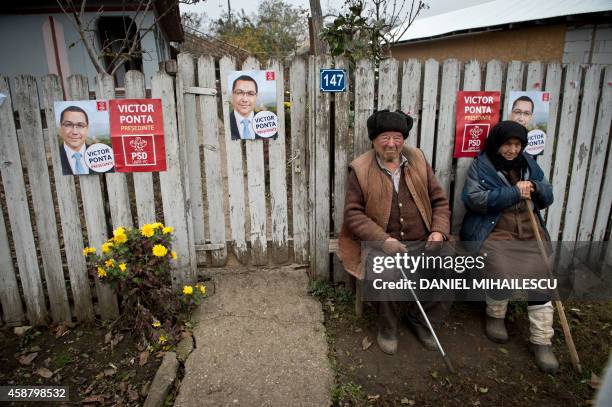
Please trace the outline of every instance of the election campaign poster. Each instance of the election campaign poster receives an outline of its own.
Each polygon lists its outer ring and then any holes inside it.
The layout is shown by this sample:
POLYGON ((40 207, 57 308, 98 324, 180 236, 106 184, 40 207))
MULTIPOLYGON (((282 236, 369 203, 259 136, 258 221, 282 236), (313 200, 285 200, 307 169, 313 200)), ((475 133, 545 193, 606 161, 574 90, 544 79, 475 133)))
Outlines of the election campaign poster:
POLYGON ((278 128, 276 88, 276 71, 258 70, 260 71, 229 71, 227 78, 227 95, 230 102, 229 115, 230 131, 232 140, 252 140, 272 138, 276 139, 278 135, 278 128))
POLYGON ((528 131, 528 143, 525 151, 530 154, 535 156, 543 153, 546 144, 547 132, 547 127, 549 116, 549 102, 550 96, 549 92, 535 91, 512 91, 509 96, 507 109, 504 115, 505 119, 514 121, 519 123, 526 127, 528 131))
POLYGON ((59 153, 63 175, 86 175, 113 172, 115 167, 114 156, 110 138, 108 100, 82 100, 80 101, 54 101, 55 120, 58 131, 59 143, 59 153))
POLYGON ((110 122, 111 138, 114 151, 117 172, 149 172, 166 170, 166 163, 161 99, 115 99, 110 101, 110 122))
POLYGON ((457 93, 456 108, 456 122, 454 158, 467 157, 476 157, 482 149, 491 127, 499 121, 500 101, 500 93, 492 91, 461 91, 457 93))

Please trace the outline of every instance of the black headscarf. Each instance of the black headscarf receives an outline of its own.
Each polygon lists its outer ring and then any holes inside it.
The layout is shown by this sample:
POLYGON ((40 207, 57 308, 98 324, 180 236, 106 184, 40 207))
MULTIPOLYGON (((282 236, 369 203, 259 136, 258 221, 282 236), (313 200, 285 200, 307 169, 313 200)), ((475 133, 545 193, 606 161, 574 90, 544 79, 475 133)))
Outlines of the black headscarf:
POLYGON ((522 125, 513 121, 502 121, 495 125, 491 130, 485 143, 484 150, 490 160, 498 171, 502 171, 506 174, 510 172, 521 174, 526 167, 527 163, 522 154, 527 144, 527 129, 522 125), (521 150, 518 156, 512 160, 506 160, 499 152, 500 147, 507 141, 513 137, 518 139, 521 144, 521 150))

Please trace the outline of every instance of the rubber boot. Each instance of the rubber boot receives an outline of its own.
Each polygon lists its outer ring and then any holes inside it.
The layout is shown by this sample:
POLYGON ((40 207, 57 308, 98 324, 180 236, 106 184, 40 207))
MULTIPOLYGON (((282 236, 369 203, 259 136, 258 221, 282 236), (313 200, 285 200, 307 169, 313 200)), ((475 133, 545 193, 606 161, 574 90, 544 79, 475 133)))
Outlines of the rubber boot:
POLYGON ((434 338, 430 331, 427 327, 422 325, 420 322, 416 322, 411 324, 419 340, 424 347, 428 350, 436 350, 437 346, 434 338))
POLYGON ((497 343, 506 343, 508 340, 508 334, 505 325, 505 316, 507 309, 508 300, 495 300, 489 297, 486 297, 486 310, 485 333, 490 340, 497 343))
POLYGON ((397 336, 398 319, 393 308, 393 303, 388 301, 378 302, 378 320, 377 322, 378 326, 377 343, 380 349, 386 354, 393 355, 397 352, 398 341, 397 336))
POLYGON ((528 314, 530 325, 530 342, 529 347, 535 357, 535 361, 538 367, 544 372, 553 374, 558 370, 559 364, 553 352, 551 340, 554 334, 553 325, 553 317, 554 311, 551 301, 541 305, 528 306, 528 314))

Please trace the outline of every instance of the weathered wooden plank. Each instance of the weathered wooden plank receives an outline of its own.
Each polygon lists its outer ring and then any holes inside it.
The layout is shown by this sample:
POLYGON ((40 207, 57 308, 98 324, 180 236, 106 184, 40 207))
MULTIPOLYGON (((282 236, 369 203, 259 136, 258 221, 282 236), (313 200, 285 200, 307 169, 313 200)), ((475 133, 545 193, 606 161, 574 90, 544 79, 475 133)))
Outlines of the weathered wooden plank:
MULTIPOLYGON (((334 159, 333 163, 335 167, 333 173, 333 199, 334 205, 333 209, 334 231, 336 236, 339 234, 343 219, 346 183, 346 178, 348 165, 349 149, 349 109, 350 101, 348 92, 335 94, 335 115, 334 120, 335 124, 334 145, 334 159)), ((349 280, 349 276, 344 269, 337 256, 334 256, 334 282, 344 281, 346 285, 349 280)), ((344 58, 338 58, 334 60, 336 69, 345 69, 348 75, 349 66, 348 61, 344 58)))
MULTIPOLYGON (((593 230, 592 239, 594 241, 604 241, 607 228, 610 221, 612 202, 612 165, 608 165, 612 162, 612 149, 609 149, 606 161, 608 164, 606 167, 606 171, 597 211, 597 216, 593 230)), ((609 241, 607 245, 609 252, 611 249, 612 245, 609 241)))
POLYGON ((33 325, 46 325, 47 313, 41 278, 39 269, 28 204, 19 151, 8 79, 7 77, 0 77, 0 92, 8 96, 0 107, 0 171, 4 188, 7 208, 16 254, 20 278, 29 322, 33 325))
MULTIPOLYGON (((467 172, 474 158, 467 157, 457 158, 454 186, 454 195, 452 211, 452 233, 458 233, 462 221, 465 214, 465 207, 461 199, 461 195, 467 176, 467 172)), ((482 81, 480 63, 476 60, 472 60, 465 64, 464 72, 463 91, 480 91, 482 81)))
POLYGON ((450 196, 450 187, 452 175, 452 171, 455 128, 456 95, 459 88, 461 67, 460 62, 455 59, 447 59, 443 64, 439 115, 438 120, 437 136, 435 160, 436 175, 441 185, 446 192, 447 196, 450 196))
MULTIPOLYGON (((611 185, 610 172, 608 172, 608 178, 603 179, 606 154, 610 133, 610 124, 612 121, 612 67, 606 67, 599 105, 599 109, 592 148, 587 182, 577 240, 580 241, 588 241, 593 239, 593 234, 597 205, 600 195, 601 186, 603 181, 611 185)), ((602 201, 608 200, 608 213, 609 214, 611 196, 602 195, 602 201)), ((605 221, 603 229, 604 231, 608 221, 605 221)), ((611 166, 608 159, 608 170, 611 166)), ((604 205, 601 211, 606 212, 604 205)), ((608 219, 608 214, 602 219, 608 219)))
POLYGON ((306 128, 306 108, 307 104, 306 83, 307 73, 304 58, 293 58, 290 68, 290 92, 291 114, 291 156, 290 160, 292 173, 292 206, 293 240, 294 262, 299 263, 306 263, 308 259, 308 183, 306 143, 307 139, 306 128))
MULTIPOLYGON (((189 131, 187 127, 195 127, 187 122, 185 108, 185 99, 182 97, 176 97, 175 102, 178 134, 178 160, 180 173, 182 181, 181 187, 185 203, 184 211, 187 224, 187 233, 189 253, 190 269, 197 270, 197 255, 195 249, 195 244, 194 219, 192 215, 191 194, 190 188, 188 155, 192 150, 191 143, 186 135, 189 131)), ((175 78, 175 89, 181 89, 181 94, 185 94, 185 86, 183 82, 183 75, 178 75, 178 62, 175 71, 169 70, 166 65, 163 70, 175 78)), ((189 56, 185 58, 191 63, 191 71, 193 71, 193 58, 189 56)), ((197 149, 199 152, 200 141, 196 138, 196 143, 197 149)), ((191 112, 193 118, 196 117, 194 108, 191 112)), ((191 72, 187 75, 193 77, 195 73, 191 72)), ((206 261, 206 255, 202 260, 206 261)))
POLYGON ((309 235, 309 259, 310 267, 309 271, 311 279, 316 278, 315 259, 316 252, 315 229, 315 211, 312 209, 316 206, 315 195, 315 151, 315 129, 316 101, 319 91, 316 87, 319 74, 316 70, 317 68, 315 56, 310 56, 308 60, 308 81, 307 85, 308 101, 308 123, 307 146, 307 153, 308 161, 307 165, 308 171, 308 207, 307 211, 308 215, 309 235))
POLYGON ((523 90, 523 82, 524 72, 525 68, 523 62, 519 61, 512 61, 508 64, 507 71, 507 75, 503 103, 501 107, 504 114, 504 120, 509 120, 509 111, 508 104, 510 96, 510 91, 519 91, 523 90))
POLYGON ((152 98, 161 98, 164 121, 164 135, 167 165, 167 170, 159 173, 165 224, 174 227, 174 238, 173 247, 177 254, 177 259, 174 263, 175 267, 173 274, 173 287, 177 290, 181 289, 183 285, 193 283, 195 279, 195 259, 191 259, 191 253, 188 227, 185 209, 186 203, 182 186, 183 182, 180 161, 176 109, 174 89, 172 77, 164 72, 159 71, 152 77, 152 98))
POLYGON ((422 114, 422 119, 419 146, 423 152, 428 162, 433 163, 433 157, 435 138, 435 127, 438 91, 438 87, 439 65, 438 61, 432 59, 428 59, 425 64, 424 85, 423 91, 422 114))
POLYGON ((57 136, 58 130, 55 120, 54 102, 63 100, 63 93, 59 77, 55 75, 49 75, 42 78, 42 104, 47 120, 47 131, 43 133, 51 154, 56 194, 58 203, 63 237, 65 256, 68 269, 74 306, 74 314, 79 321, 93 321, 95 317, 86 263, 82 250, 84 246, 83 239, 83 229, 81 223, 75 184, 74 176, 64 176, 61 161, 59 154, 54 154, 60 149, 60 143, 57 136))
MULTIPOLYGON (((206 243, 205 230, 204 207, 200 154, 200 129, 216 131, 216 114, 211 122, 203 121, 202 125, 194 125, 196 121, 196 94, 183 92, 185 87, 192 87, 196 86, 195 69, 195 63, 192 55, 182 52, 178 57, 178 70, 177 77, 182 83, 182 87, 179 91, 179 95, 182 95, 182 105, 177 102, 177 110, 180 105, 183 111, 179 111, 179 118, 181 122, 179 129, 182 133, 179 140, 184 146, 184 157, 186 161, 184 167, 186 169, 185 180, 188 185, 188 198, 191 210, 194 244, 199 245, 206 243)), ((221 206, 224 200, 220 200, 221 206)))
POLYGON ((71 321, 71 315, 64 278, 58 233, 47 162, 38 95, 38 88, 35 78, 29 75, 19 75, 15 82, 16 106, 19 113, 21 128, 21 140, 24 153, 24 158, 28 176, 36 225, 38 234, 38 240, 53 322, 71 321))
MULTIPOLYGON (((154 189, 152 173, 148 172, 136 172, 132 173, 134 185, 138 225, 141 226, 145 224, 156 222, 155 209, 155 205, 153 197, 153 193, 154 189)), ((132 70, 126 74, 125 83, 125 97, 129 99, 138 99, 146 97, 143 72, 132 70)))
MULTIPOLYGON (((310 227, 314 227, 315 241, 314 264, 314 272, 317 277, 325 280, 329 279, 329 254, 328 250, 330 229, 330 197, 329 182, 330 178, 329 157, 330 152, 329 109, 329 93, 323 92, 316 92, 315 118, 314 151, 314 164, 311 168, 314 173, 314 200, 315 206, 310 210, 314 210, 315 223, 310 227)), ((322 55, 316 58, 316 73, 322 68, 331 66, 330 56, 322 55)), ((316 75, 316 90, 320 89, 320 76, 316 75)))
POLYGON ((379 69, 378 105, 378 110, 382 110, 387 109, 391 111, 397 110, 397 102, 399 63, 396 59, 390 58, 381 61, 379 69))
MULTIPOLYGON (((216 96, 198 96, 203 126, 203 145, 208 213, 209 236, 212 244, 223 244, 223 249, 211 251, 211 261, 214 266, 224 265, 227 261, 227 249, 224 245, 226 239, 225 232, 224 197, 221 169, 221 150, 219 140, 218 125, 217 100, 216 96)), ((215 87, 215 71, 214 60, 212 56, 201 56, 198 61, 198 82, 201 87, 215 87)), ((194 191, 193 184, 190 190, 193 198, 194 191)), ((196 144, 192 148, 199 152, 199 148, 195 148, 196 144)), ((197 221, 194 216, 194 223, 197 221)))
MULTIPOLYGON (((95 175, 78 177, 81 189, 81 193, 83 204, 83 209, 87 230, 89 245, 95 247, 99 250, 101 246, 107 239, 107 216, 104 209, 103 198, 104 200, 101 184, 101 176, 95 175)), ((96 290, 98 301, 98 310, 103 319, 111 319, 118 316, 118 305, 116 296, 108 285, 101 283, 96 274, 95 279, 96 290)), ((68 96, 70 100, 89 100, 89 91, 87 77, 80 75, 73 75, 68 78, 68 96)))
MULTIPOLYGON (((591 149, 592 140, 600 88, 602 69, 602 65, 592 65, 587 69, 584 81, 584 89, 582 98, 578 128, 576 136, 572 169, 570 174, 569 193, 568 197, 583 197, 587 176, 587 171, 591 149)), ((567 199, 562 237, 562 241, 572 241, 576 240, 582 203, 583 199, 567 199)), ((588 180, 594 181, 590 176, 588 180)))
MULTIPOLYGON (((375 79, 373 67, 369 60, 364 59, 357 62, 355 74, 355 96, 354 107, 355 111, 354 134, 354 149, 353 156, 356 157, 365 152, 371 148, 371 142, 369 139, 367 129, 367 118, 374 112, 374 89, 375 79)), ((318 87, 314 90, 318 93, 318 87)), ((320 79, 314 78, 318 81, 320 79)))
POLYGON ((4 322, 9 325, 22 325, 24 321, 24 313, 12 259, 3 213, 2 206, 0 206, 0 304, 2 307, 4 322))
POLYGON ((230 57, 224 57, 219 61, 222 95, 222 103, 224 123, 228 183, 229 203, 229 214, 231 230, 231 238, 233 242, 233 251, 238 260, 243 264, 247 262, 248 253, 247 248, 245 227, 246 219, 245 197, 244 184, 243 157, 241 145, 242 141, 231 140, 231 136, 230 123, 228 119, 230 112, 229 108, 230 104, 229 92, 226 81, 229 71, 233 71, 237 68, 234 59, 230 57))
POLYGON ((410 115, 413 119, 413 126, 406 141, 409 146, 416 147, 419 133, 418 129, 420 122, 421 94, 422 82, 421 84, 422 66, 421 61, 414 59, 404 60, 402 80, 401 103, 401 110, 410 115))
POLYGON ((282 65, 277 61, 271 61, 268 69, 276 72, 276 92, 278 124, 278 137, 276 140, 268 139, 270 186, 270 198, 272 229, 272 257, 276 263, 282 263, 287 261, 289 252, 288 247, 288 219, 287 196, 286 168, 287 162, 285 143, 286 143, 285 126, 284 95, 284 70, 282 65))
POLYGON ((528 91, 542 91, 543 87, 544 71, 544 66, 542 62, 537 61, 533 61, 528 64, 527 71, 527 76, 525 90, 528 91))
POLYGON ((581 65, 571 64, 566 67, 566 74, 563 95, 563 101, 559 129, 556 146, 555 161, 552 179, 553 192, 555 199, 553 203, 548 209, 548 213, 546 223, 552 241, 556 241, 559 237, 560 225, 563 213, 564 204, 569 167, 568 165, 571 156, 581 83, 581 65))
MULTIPOLYGON (((133 223, 131 212, 128 186, 127 181, 127 173, 111 173, 105 174, 108 196, 108 201, 110 209, 113 227, 115 228, 120 226, 131 227, 133 223)), ((108 74, 101 74, 97 75, 96 94, 97 99, 113 99, 115 96, 115 91, 114 78, 108 74)))
POLYGON ((538 157, 538 162, 548 180, 551 176, 552 158, 555 150, 555 143, 557 139, 557 119, 559 110, 560 94, 562 78, 562 66, 558 63, 550 63, 547 68, 545 89, 549 94, 549 116, 547 126, 546 144, 542 155, 538 157))
MULTIPOLYGON (((263 140, 257 141, 246 141, 247 176, 248 196, 250 220, 251 262, 254 265, 262 265, 267 263, 267 237, 266 233, 267 225, 267 213, 265 183, 265 169, 263 153, 263 140)), ((255 58, 249 57, 243 64, 243 70, 259 70, 260 66, 259 62, 255 58)))

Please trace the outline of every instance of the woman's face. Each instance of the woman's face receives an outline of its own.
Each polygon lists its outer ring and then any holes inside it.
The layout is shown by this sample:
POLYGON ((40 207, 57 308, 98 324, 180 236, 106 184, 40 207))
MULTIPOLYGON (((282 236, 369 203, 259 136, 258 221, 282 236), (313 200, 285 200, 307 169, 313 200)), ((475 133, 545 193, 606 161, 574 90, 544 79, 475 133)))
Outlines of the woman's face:
POLYGON ((499 154, 509 161, 517 158, 521 151, 521 143, 519 139, 512 137, 505 142, 499 149, 499 154))

